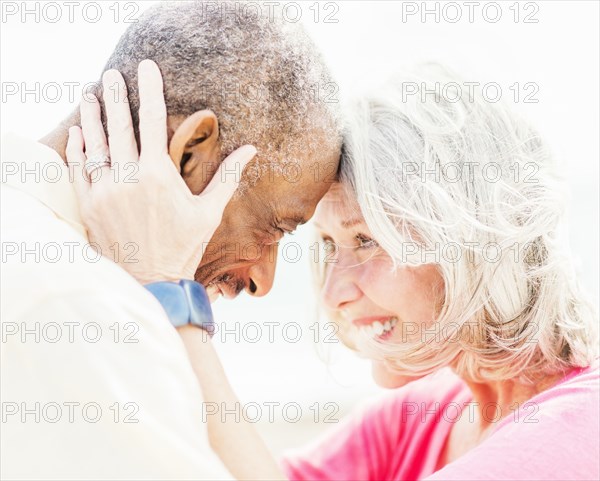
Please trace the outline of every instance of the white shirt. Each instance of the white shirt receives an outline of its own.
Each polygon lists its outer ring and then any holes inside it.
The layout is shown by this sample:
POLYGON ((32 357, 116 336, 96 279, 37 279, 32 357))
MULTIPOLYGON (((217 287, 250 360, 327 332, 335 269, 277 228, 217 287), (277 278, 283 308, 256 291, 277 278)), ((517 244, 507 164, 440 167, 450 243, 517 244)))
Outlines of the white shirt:
POLYGON ((2 252, 1 293, 1 390, 2 414, 1 447, 1 478, 6 479, 232 479, 209 445, 200 389, 188 360, 183 344, 157 300, 111 259, 98 256, 88 243, 68 169, 55 151, 39 143, 5 135, 2 144, 1 233, 2 252))

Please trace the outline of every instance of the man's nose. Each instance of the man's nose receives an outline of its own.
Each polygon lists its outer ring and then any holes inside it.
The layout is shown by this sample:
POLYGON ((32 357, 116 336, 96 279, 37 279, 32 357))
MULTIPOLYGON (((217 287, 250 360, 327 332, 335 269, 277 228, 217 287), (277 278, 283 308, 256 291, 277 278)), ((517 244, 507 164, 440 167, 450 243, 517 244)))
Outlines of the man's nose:
POLYGON ((263 250, 259 261, 251 266, 248 271, 248 284, 246 291, 251 295, 257 297, 261 297, 267 294, 271 289, 273 285, 277 259, 277 253, 278 249, 277 244, 266 246, 263 250))
POLYGON ((358 300, 362 296, 362 292, 356 282, 356 279, 360 266, 357 266, 353 255, 338 252, 335 258, 325 266, 324 281, 321 290, 321 300, 328 309, 333 310, 340 310, 358 300))

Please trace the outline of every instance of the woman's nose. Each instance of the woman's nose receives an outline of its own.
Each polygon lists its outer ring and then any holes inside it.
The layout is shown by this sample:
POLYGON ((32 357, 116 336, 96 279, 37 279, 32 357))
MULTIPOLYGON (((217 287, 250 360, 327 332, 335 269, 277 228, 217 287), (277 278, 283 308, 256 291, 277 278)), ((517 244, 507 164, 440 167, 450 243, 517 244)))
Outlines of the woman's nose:
POLYGON ((358 300, 362 296, 362 292, 356 282, 359 274, 360 266, 353 262, 354 257, 348 253, 337 252, 335 259, 325 265, 325 277, 321 292, 321 297, 322 301, 327 308, 333 310, 339 310, 358 300))

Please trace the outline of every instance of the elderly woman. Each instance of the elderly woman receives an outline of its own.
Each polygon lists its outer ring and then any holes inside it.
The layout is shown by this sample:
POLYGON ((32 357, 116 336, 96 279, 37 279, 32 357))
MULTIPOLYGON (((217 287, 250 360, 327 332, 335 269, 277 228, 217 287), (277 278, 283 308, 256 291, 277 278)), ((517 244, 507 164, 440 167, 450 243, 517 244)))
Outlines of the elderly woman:
MULTIPOLYGON (((339 335, 347 346, 372 360, 375 380, 392 391, 343 422, 311 446, 278 464, 274 461, 250 424, 212 416, 207 421, 211 444, 233 476, 239 479, 368 480, 599 479, 599 385, 596 316, 578 287, 560 230, 563 205, 557 166, 537 133, 504 106, 459 90, 460 79, 433 65, 390 83, 351 106, 339 179, 319 204, 314 223, 329 253, 320 273, 321 298, 328 314, 339 326, 339 335)), ((189 325, 179 329, 206 402, 237 403, 210 342, 201 329, 189 325)))
POLYGON ((598 407, 597 318, 579 290, 560 230, 563 207, 557 165, 537 132, 501 104, 492 104, 477 95, 460 97, 461 80, 438 66, 425 66, 356 102, 351 109, 340 178, 320 204, 314 221, 320 236, 333 249, 322 275, 322 301, 338 324, 345 344, 373 359, 373 374, 378 383, 395 391, 331 433, 306 452, 284 462, 290 479, 453 479, 599 479, 599 448, 598 407))

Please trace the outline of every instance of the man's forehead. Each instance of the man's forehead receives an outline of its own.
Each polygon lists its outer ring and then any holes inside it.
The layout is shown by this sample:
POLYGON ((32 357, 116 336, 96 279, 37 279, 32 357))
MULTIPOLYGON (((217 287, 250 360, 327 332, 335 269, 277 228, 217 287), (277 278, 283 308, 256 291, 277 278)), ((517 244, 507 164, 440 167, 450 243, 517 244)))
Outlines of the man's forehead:
POLYGON ((244 179, 251 186, 258 184, 271 184, 275 188, 297 187, 301 185, 304 189, 319 190, 327 189, 336 178, 338 169, 338 159, 336 155, 324 156, 307 156, 297 157, 273 155, 269 156, 259 153, 244 171, 244 179))
POLYGON ((341 151, 341 142, 336 137, 335 132, 331 132, 324 130, 313 130, 303 132, 302 135, 291 135, 284 138, 276 139, 270 136, 263 138, 256 146, 259 154, 270 162, 282 164, 292 163, 299 164, 303 166, 311 166, 317 164, 331 164, 337 166, 341 151))
MULTIPOLYGON (((269 173, 264 173, 260 180, 247 188, 246 192, 243 196, 243 201, 261 217, 271 217, 275 220, 285 222, 293 227, 306 222, 311 218, 318 203, 332 184, 319 178, 315 171, 302 172, 292 167, 281 169, 274 176, 269 173)), ((293 164, 299 168, 298 164, 293 164)))

